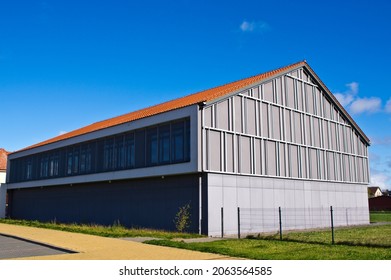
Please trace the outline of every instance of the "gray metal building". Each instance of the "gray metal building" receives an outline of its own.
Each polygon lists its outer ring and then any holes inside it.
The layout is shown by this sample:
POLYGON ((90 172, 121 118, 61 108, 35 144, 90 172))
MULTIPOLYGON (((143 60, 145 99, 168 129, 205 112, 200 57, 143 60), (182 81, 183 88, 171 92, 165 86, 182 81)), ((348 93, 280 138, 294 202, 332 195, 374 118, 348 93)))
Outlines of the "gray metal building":
POLYGON ((303 61, 252 77, 207 90, 94 124, 34 145, 9 155, 8 162, 7 183, 0 194, 7 192, 9 203, 7 213, 11 218, 69 222, 112 224, 117 221, 126 226, 147 227, 174 230, 173 220, 179 207, 190 203, 192 221, 189 230, 214 236, 223 234, 236 234, 238 230, 238 206, 241 210, 242 232, 275 231, 278 227, 276 217, 278 208, 283 209, 286 228, 310 228, 327 226, 329 219, 319 215, 326 208, 344 209, 344 215, 336 218, 335 225, 369 224, 367 186, 369 181, 368 154, 369 139, 344 109, 307 63, 303 61))

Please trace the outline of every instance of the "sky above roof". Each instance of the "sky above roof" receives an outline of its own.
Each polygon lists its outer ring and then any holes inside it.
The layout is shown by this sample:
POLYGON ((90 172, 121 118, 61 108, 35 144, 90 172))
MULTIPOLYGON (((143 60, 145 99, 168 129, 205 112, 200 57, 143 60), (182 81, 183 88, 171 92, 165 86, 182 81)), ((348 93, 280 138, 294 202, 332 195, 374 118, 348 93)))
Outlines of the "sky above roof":
POLYGON ((1 112, 0 147, 14 151, 93 123, 165 101, 268 71, 305 59, 326 85, 338 98, 357 123, 371 140, 370 157, 372 183, 383 188, 391 188, 391 91, 388 84, 391 61, 389 53, 391 20, 388 14, 391 9, 390 1, 334 1, 320 2, 303 0, 298 3, 293 1, 193 1, 187 0, 165 1, 26 1, 0 1, 0 104, 1 112))

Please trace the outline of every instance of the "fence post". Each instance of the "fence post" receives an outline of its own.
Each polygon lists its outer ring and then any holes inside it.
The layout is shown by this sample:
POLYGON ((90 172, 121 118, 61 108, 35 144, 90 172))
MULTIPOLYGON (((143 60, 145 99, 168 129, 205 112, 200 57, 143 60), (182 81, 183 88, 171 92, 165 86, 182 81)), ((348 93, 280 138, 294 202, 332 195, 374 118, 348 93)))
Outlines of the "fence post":
POLYGON ((334 207, 330 206, 331 222, 332 239, 332 241, 333 246, 335 242, 334 237, 334 228, 333 213, 333 208, 334 207))
POLYGON ((240 239, 240 207, 237 207, 237 211, 238 225, 238 239, 240 239))
POLYGON ((224 236, 224 218, 223 207, 221 207, 221 238, 225 237, 224 236))
POLYGON ((278 208, 279 214, 279 230, 280 240, 282 240, 282 222, 281 207, 278 208))

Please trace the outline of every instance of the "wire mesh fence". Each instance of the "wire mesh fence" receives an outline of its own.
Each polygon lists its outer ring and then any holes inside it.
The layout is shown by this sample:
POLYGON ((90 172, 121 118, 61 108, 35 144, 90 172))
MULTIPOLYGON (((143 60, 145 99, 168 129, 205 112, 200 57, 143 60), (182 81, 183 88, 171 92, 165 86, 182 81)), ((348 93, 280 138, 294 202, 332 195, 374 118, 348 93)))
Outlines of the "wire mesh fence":
MULTIPOLYGON (((284 208, 280 207, 276 208, 237 208, 237 219, 238 239, 243 235, 258 233, 279 233, 281 240, 285 231, 310 229, 325 228, 330 228, 331 232, 331 239, 334 244, 334 227, 368 224, 369 220, 369 213, 367 208, 351 207, 331 207, 309 208, 284 208)), ((223 208, 221 209, 222 217, 221 230, 221 235, 224 236, 224 225, 223 208)))

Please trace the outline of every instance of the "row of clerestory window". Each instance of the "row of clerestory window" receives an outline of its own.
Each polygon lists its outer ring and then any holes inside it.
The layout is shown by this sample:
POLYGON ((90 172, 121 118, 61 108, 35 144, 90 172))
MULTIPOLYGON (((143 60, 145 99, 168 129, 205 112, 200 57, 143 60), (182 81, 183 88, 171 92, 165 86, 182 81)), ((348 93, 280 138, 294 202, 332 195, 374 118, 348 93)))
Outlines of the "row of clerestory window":
POLYGON ((9 180, 10 183, 70 176, 120 170, 139 168, 185 162, 190 161, 190 119, 186 118, 136 130, 90 141, 58 149, 11 160, 11 166, 9 180))

